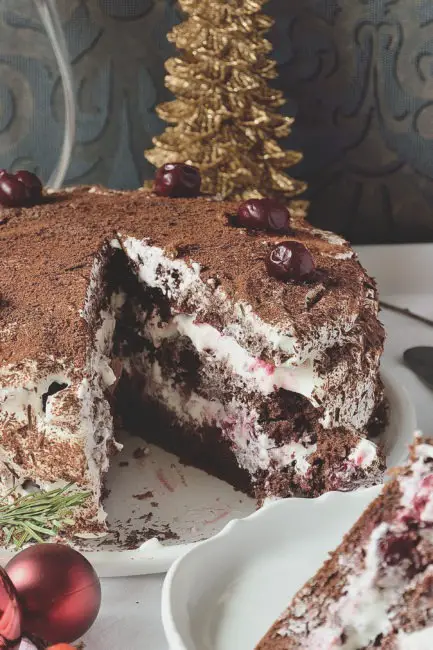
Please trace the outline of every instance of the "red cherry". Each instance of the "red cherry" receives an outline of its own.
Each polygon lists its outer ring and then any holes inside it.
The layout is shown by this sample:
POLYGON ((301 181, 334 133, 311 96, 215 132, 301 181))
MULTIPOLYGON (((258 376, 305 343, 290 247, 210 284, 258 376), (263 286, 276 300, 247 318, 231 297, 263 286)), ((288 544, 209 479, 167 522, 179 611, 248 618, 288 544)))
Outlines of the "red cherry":
POLYGON ((385 561, 388 565, 393 566, 399 564, 404 559, 409 559, 413 558, 414 552, 417 542, 409 533, 403 533, 398 535, 390 535, 381 542, 380 545, 385 561))
POLYGON ((32 201, 36 201, 41 198, 42 194, 43 187, 42 183, 38 177, 33 173, 26 170, 18 170, 14 175, 19 181, 25 185, 29 193, 30 197, 32 201))
POLYGON ((157 195, 172 197, 194 197, 198 196, 200 192, 201 182, 200 172, 196 167, 183 163, 167 163, 158 169, 155 176, 154 186, 154 190, 157 195))
POLYGON ((294 241, 284 241, 273 248, 266 263, 268 272, 271 276, 283 281, 291 280, 302 281, 311 278, 315 270, 315 265, 312 257, 308 249, 302 243, 294 241))
POLYGON ((9 577, 4 569, 0 568, 0 649, 10 648, 18 641, 21 636, 22 630, 22 618, 20 606, 18 602, 18 597, 15 589, 9 577))
POLYGON ((268 230, 279 232, 289 232, 289 213, 287 209, 284 205, 273 199, 264 198, 262 199, 250 199, 240 204, 237 212, 236 225, 253 229, 268 230))
POLYGON ((30 197, 30 192, 24 184, 13 175, 7 172, 5 172, 0 175, 0 204, 10 207, 19 207, 28 204, 30 197))

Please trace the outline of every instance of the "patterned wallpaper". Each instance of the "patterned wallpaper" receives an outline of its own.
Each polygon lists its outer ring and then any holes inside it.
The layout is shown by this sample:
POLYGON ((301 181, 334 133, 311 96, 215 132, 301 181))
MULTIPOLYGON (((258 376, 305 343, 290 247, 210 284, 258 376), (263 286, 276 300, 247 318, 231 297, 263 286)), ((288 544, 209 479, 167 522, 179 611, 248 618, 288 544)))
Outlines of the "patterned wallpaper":
MULTIPOLYGON (((290 172, 309 181, 310 217, 314 222, 345 234, 355 241, 406 241, 433 238, 433 0, 271 0, 264 8, 278 19, 271 35, 280 74, 278 82, 288 98, 287 113, 296 113, 297 121, 287 145, 304 151, 304 161, 290 172)), ((154 111, 155 104, 169 97, 164 87, 164 60, 173 52, 164 35, 180 19, 175 0, 57 0, 72 58, 78 98, 78 137, 67 182, 102 182, 113 187, 134 187, 154 172, 143 156, 143 149, 150 145, 151 136, 164 128, 154 111)), ((63 134, 62 95, 53 53, 31 0, 0 0, 0 166, 36 168, 46 180, 58 157, 63 134)))

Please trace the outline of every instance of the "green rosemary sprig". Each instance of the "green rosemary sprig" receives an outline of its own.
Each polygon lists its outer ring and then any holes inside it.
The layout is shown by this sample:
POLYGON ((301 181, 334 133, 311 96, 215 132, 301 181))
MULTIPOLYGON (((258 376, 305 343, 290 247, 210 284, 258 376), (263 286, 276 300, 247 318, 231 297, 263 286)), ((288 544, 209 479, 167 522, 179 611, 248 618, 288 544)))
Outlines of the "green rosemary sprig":
POLYGON ((74 524, 72 513, 73 509, 83 504, 92 493, 71 491, 73 483, 64 487, 47 491, 40 491, 17 497, 12 503, 9 498, 15 490, 14 489, 0 499, 0 527, 5 537, 4 541, 5 545, 13 544, 17 549, 30 542, 44 542, 47 538, 55 536, 63 529, 74 524))

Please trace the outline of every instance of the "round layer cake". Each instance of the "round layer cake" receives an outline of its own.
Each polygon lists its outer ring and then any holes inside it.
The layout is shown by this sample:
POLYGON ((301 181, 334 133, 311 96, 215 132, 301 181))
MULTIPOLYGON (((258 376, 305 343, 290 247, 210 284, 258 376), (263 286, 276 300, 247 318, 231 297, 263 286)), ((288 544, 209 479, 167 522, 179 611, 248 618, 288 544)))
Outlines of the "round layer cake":
POLYGON ((283 233, 246 228, 236 218, 240 205, 201 197, 188 199, 160 197, 146 191, 116 192, 97 187, 83 187, 46 196, 38 206, 2 209, 0 224, 1 294, 0 319, 0 494, 30 481, 43 489, 68 483, 92 491, 91 505, 76 524, 75 533, 103 531, 105 518, 101 503, 103 480, 113 454, 119 451, 113 426, 114 418, 191 463, 258 497, 316 496, 328 490, 347 490, 380 482, 385 467, 382 451, 370 440, 383 426, 385 407, 379 365, 384 339, 375 284, 362 268, 349 244, 335 235, 312 228, 294 203, 290 208, 290 229, 283 233), (306 278, 276 278, 269 263, 269 254, 282 242, 298 242, 307 248, 316 270, 306 278))

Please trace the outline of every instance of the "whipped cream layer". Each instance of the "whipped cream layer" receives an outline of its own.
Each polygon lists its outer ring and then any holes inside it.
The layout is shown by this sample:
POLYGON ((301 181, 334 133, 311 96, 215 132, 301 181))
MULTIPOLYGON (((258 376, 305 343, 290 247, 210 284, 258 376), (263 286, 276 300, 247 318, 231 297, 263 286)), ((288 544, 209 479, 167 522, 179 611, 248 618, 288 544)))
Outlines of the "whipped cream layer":
POLYGON ((310 465, 307 459, 316 449, 316 445, 298 441, 276 446, 275 441, 266 434, 259 421, 258 413, 234 397, 230 402, 224 404, 217 399, 207 400, 193 391, 186 394, 172 381, 165 379, 158 362, 147 362, 142 357, 140 369, 146 375, 146 395, 175 413, 181 422, 192 423, 197 429, 197 436, 204 425, 219 427, 224 437, 232 442, 232 449, 240 467, 247 470, 254 476, 260 470, 285 467, 292 463, 297 474, 304 475, 308 470, 310 465))
POLYGON ((164 339, 180 336, 187 336, 198 353, 210 355, 215 361, 224 363, 232 373, 246 382, 252 390, 256 390, 266 395, 276 391, 281 388, 304 395, 317 405, 314 394, 324 395, 321 387, 323 382, 314 370, 314 365, 311 359, 298 366, 288 361, 278 366, 253 356, 237 342, 233 336, 220 333, 215 327, 205 323, 197 323, 194 316, 185 314, 179 314, 175 316, 167 323, 162 322, 159 314, 155 313, 146 323, 145 331, 152 341, 155 347, 159 347, 164 339))
POLYGON ((188 337, 197 352, 222 365, 242 383, 244 389, 270 395, 282 389, 302 395, 308 399, 314 407, 323 406, 325 411, 320 423, 326 428, 344 425, 361 430, 367 425, 376 401, 378 356, 376 351, 361 353, 361 346, 354 346, 351 356, 340 361, 330 371, 321 374, 318 359, 309 359, 300 365, 295 365, 289 360, 279 365, 275 365, 258 357, 254 357, 232 337, 221 333, 214 327, 205 323, 196 323, 194 316, 183 314, 176 315, 168 322, 163 322, 156 311, 145 323, 145 332, 157 348, 163 340, 183 336, 188 337), (350 391, 351 399, 346 399, 346 392, 338 391, 341 385, 346 385, 350 391))

